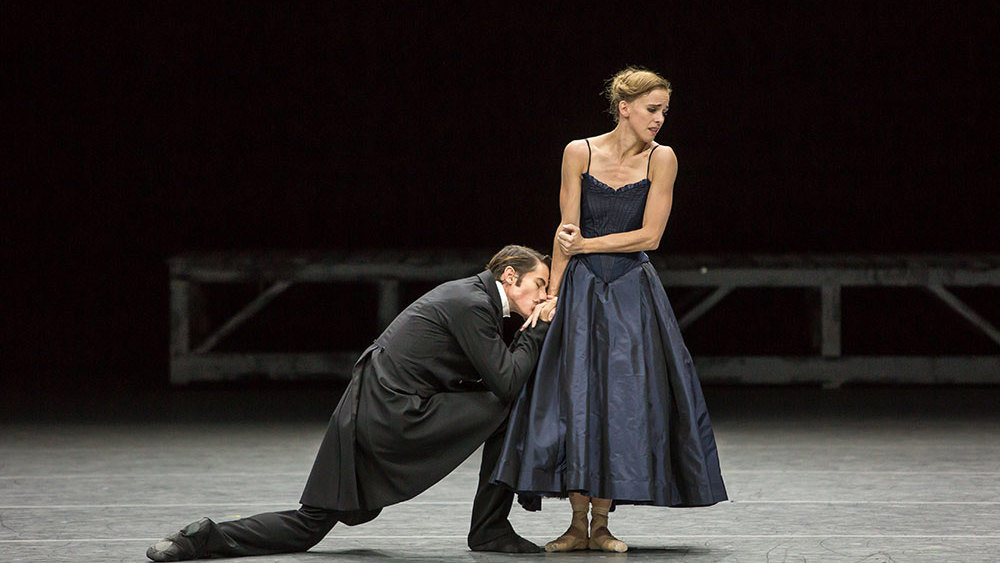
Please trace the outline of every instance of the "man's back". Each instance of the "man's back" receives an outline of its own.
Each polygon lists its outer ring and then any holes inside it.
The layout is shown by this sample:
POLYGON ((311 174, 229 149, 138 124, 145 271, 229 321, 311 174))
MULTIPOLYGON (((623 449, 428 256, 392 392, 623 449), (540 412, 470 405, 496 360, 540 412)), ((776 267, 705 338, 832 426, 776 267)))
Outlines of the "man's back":
POLYGON ((486 390, 481 383, 474 383, 483 379, 456 337, 455 330, 475 322, 477 330, 493 332, 499 337, 501 328, 499 303, 493 303, 500 298, 490 294, 482 274, 447 282, 436 287, 407 307, 385 330, 375 341, 381 352, 386 369, 376 369, 381 382, 394 388, 411 390, 416 394, 444 391, 486 390))

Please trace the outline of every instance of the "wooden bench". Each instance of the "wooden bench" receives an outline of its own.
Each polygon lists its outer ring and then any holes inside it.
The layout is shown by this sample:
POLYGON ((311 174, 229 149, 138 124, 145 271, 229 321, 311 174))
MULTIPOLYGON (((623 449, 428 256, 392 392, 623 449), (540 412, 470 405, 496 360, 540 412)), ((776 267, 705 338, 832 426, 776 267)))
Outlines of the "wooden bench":
MULTIPOLYGON (((1000 383, 1000 330, 947 288, 987 286, 1000 289, 1000 255, 894 256, 826 255, 654 256, 652 261, 666 287, 713 287, 712 292, 686 311, 678 311, 680 326, 685 329, 737 288, 814 288, 818 294, 820 354, 813 356, 697 356, 696 365, 703 383, 819 383, 834 387, 848 381, 910 383, 1000 383), (999 346, 993 355, 959 356, 844 356, 841 352, 841 292, 846 287, 924 288, 999 346)), ((400 303, 400 283, 440 282, 481 272, 490 255, 489 251, 393 251, 191 253, 169 259, 171 334, 170 382, 176 384, 237 378, 260 373, 272 378, 311 376, 347 377, 360 350, 323 353, 213 353, 219 343, 295 283, 373 283, 378 289, 377 315, 379 330, 388 324, 405 304, 400 303), (204 339, 192 343, 191 320, 202 313, 199 289, 205 284, 259 283, 264 291, 204 339)))

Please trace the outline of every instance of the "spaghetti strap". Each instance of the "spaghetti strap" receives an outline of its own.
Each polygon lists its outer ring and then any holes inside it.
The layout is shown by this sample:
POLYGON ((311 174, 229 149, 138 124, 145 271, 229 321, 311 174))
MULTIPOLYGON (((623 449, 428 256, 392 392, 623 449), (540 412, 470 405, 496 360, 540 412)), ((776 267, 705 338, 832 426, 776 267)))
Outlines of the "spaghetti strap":
MULTIPOLYGON (((589 170, 591 161, 591 149, 588 138, 584 140, 587 144, 588 150, 588 162, 587 169, 586 173, 589 174, 589 170)), ((647 172, 647 177, 648 175, 648 170, 647 172)))
MULTIPOLYGON (((647 163, 646 179, 648 180, 649 178, 649 173, 651 161, 651 158, 653 153, 659 145, 654 145, 650 152, 649 159, 647 163)), ((589 169, 589 164, 588 166, 588 171, 589 169)))

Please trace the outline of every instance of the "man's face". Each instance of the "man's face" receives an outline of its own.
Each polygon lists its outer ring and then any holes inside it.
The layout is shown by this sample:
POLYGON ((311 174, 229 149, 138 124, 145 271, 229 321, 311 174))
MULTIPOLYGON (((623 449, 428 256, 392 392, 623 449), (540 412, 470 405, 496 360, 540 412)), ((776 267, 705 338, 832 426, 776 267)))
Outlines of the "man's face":
POLYGON ((508 267, 501 275, 500 280, 509 302, 511 311, 526 319, 531 314, 535 306, 546 299, 546 291, 549 274, 549 269, 544 263, 538 262, 535 269, 520 276, 516 272, 512 267, 508 267))

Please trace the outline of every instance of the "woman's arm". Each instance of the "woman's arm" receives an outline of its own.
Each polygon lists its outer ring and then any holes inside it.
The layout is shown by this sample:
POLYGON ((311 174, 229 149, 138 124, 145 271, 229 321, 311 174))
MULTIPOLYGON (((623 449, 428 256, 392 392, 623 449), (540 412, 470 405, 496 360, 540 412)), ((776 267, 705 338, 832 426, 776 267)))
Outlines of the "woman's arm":
MULTIPOLYGON (((585 169, 589 153, 585 141, 577 140, 569 143, 564 150, 561 168, 561 181, 559 201, 561 214, 560 225, 571 224, 579 224, 580 215, 581 177, 585 169)), ((554 236, 548 295, 557 296, 570 255, 565 253, 559 243, 558 236, 554 236)))
MULTIPOLYGON (((580 253, 626 252, 654 250, 658 247, 671 211, 673 187, 677 172, 677 159, 671 147, 664 147, 654 153, 650 167, 650 178, 651 184, 646 203, 642 227, 637 230, 584 239, 580 234, 578 223, 564 221, 557 235, 557 247, 565 257, 580 253)), ((554 250, 553 265, 554 270, 556 252, 554 250)))

